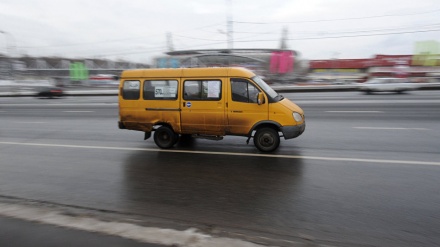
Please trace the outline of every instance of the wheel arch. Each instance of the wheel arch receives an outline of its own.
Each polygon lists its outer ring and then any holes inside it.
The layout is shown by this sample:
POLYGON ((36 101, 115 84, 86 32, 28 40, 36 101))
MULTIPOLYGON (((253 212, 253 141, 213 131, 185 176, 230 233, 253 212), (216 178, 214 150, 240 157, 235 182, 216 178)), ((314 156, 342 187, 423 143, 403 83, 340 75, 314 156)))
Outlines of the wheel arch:
POLYGON ((279 123, 272 121, 261 121, 255 124, 254 124, 250 131, 248 132, 248 136, 251 137, 253 132, 256 131, 261 128, 267 127, 272 128, 278 132, 281 131, 281 125, 279 123))
POLYGON ((152 130, 154 131, 161 127, 161 126, 165 126, 168 127, 175 132, 176 132, 171 124, 166 122, 157 122, 153 125, 153 129, 152 130))

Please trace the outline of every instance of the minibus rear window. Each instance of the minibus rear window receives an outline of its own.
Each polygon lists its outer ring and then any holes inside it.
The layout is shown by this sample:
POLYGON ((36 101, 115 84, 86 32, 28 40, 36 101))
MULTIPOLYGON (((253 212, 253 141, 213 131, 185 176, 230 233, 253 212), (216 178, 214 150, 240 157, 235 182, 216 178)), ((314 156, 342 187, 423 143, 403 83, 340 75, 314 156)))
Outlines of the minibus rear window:
POLYGON ((123 86, 121 91, 122 95, 122 98, 128 100, 138 100, 140 97, 140 81, 134 81, 130 80, 128 81, 124 81, 123 86))

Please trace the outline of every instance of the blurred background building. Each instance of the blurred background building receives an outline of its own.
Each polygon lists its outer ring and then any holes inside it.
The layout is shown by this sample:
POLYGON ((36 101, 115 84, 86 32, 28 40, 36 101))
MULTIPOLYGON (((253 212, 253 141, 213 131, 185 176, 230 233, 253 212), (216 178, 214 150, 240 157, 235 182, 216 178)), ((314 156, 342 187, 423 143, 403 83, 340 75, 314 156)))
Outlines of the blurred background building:
POLYGON ((293 50, 273 49, 214 49, 212 50, 193 50, 171 51, 166 53, 162 56, 154 58, 152 64, 135 63, 124 61, 116 61, 101 59, 74 59, 59 57, 12 57, 0 54, 0 81, 31 81, 52 80, 55 84, 64 86, 75 85, 101 85, 109 81, 115 81, 123 70, 131 69, 150 68, 210 67, 238 66, 247 68, 264 77, 267 82, 288 84, 303 83, 316 83, 343 84, 355 82, 362 82, 370 78, 379 77, 393 77, 408 78, 414 82, 440 82, 440 55, 433 54, 401 55, 376 55, 371 58, 349 59, 306 60, 300 57, 299 53, 293 50))
POLYGON ((311 60, 309 64, 309 69, 308 78, 310 81, 339 83, 350 82, 362 82, 370 78, 381 77, 389 77, 408 78, 414 82, 424 82, 435 81, 440 78, 440 55, 430 54, 428 55, 376 55, 372 58, 360 59, 340 59, 318 60, 311 60))
POLYGON ((100 75, 111 75, 118 76, 122 71, 127 69, 148 68, 149 64, 144 64, 121 61, 116 61, 100 59, 74 59, 59 57, 31 57, 27 56, 19 57, 12 57, 0 54, 0 80, 28 81, 33 80, 55 80, 57 84, 63 84, 63 85, 83 83, 91 78, 99 79, 104 78, 100 75))
POLYGON ((191 50, 173 51, 167 52, 164 56, 156 57, 153 61, 152 66, 158 68, 175 68, 184 67, 188 68, 195 67, 218 67, 235 66, 248 68, 257 74, 264 77, 266 81, 274 83, 278 82, 293 83, 302 79, 308 74, 308 67, 307 62, 302 59, 297 51, 284 49, 211 49, 209 50, 191 50))

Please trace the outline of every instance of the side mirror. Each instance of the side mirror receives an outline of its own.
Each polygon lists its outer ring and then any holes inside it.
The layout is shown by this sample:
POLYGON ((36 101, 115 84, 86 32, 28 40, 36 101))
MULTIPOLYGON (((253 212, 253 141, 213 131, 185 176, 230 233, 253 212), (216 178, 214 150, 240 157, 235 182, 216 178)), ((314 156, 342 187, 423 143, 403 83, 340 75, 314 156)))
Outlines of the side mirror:
POLYGON ((257 101, 258 105, 261 105, 265 103, 264 93, 263 92, 259 92, 257 96, 257 101))

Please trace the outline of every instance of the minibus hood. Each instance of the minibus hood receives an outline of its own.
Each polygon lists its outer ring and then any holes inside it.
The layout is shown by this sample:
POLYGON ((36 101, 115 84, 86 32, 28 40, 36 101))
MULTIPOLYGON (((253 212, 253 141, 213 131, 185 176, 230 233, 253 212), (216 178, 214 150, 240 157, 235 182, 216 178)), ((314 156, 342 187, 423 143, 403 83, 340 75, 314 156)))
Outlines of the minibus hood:
POLYGON ((303 110, 297 105, 291 101, 285 98, 279 102, 281 104, 290 110, 294 112, 297 112, 303 115, 303 110))

